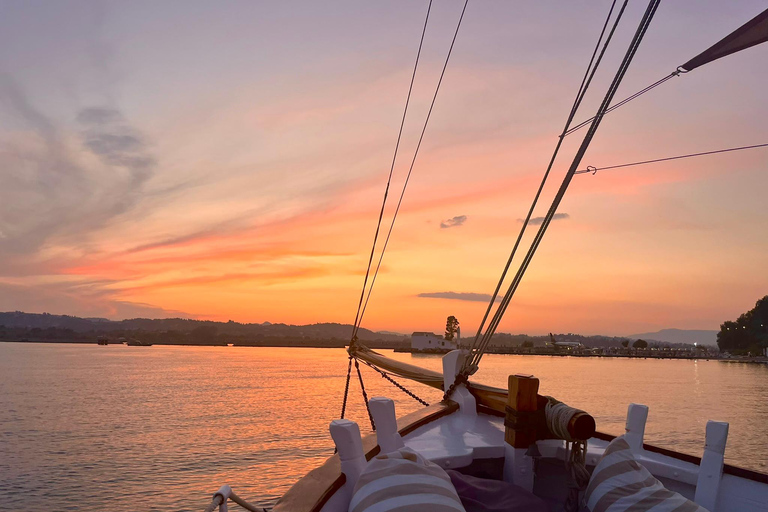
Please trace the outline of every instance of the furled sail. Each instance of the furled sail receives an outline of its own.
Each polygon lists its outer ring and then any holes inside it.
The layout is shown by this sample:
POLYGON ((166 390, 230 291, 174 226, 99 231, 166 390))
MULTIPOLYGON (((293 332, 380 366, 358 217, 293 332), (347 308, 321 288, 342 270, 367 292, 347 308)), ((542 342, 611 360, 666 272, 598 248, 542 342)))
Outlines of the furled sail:
MULTIPOLYGON (((372 350, 361 343, 357 342, 348 348, 350 355, 384 372, 406 378, 437 389, 444 390, 443 382, 444 378, 442 373, 427 369, 390 358, 372 350)), ((507 396, 507 390, 478 383, 468 383, 468 388, 480 404, 502 412, 506 404, 507 396)))
POLYGON ((357 342, 349 347, 349 353, 356 358, 383 370, 426 385, 435 388, 443 390, 443 374, 414 365, 392 359, 382 355, 368 348, 360 342, 357 342))
POLYGON ((748 48, 761 43, 768 41, 768 8, 760 14, 727 36, 711 47, 679 67, 686 71, 690 71, 696 68, 715 60, 748 48))

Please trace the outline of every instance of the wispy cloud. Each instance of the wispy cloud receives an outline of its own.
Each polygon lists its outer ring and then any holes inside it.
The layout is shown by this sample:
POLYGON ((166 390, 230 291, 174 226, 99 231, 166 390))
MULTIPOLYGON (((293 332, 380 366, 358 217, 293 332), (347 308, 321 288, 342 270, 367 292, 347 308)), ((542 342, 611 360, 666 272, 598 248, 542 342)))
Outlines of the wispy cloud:
POLYGON ((154 175, 155 162, 141 134, 128 123, 117 109, 109 107, 93 107, 80 110, 77 117, 80 141, 67 132, 59 129, 52 119, 43 114, 9 75, 0 75, 0 109, 9 121, 27 129, 0 141, 0 167, 7 171, 7 178, 0 192, 0 230, 3 234, 0 245, 0 252, 25 266, 39 249, 55 239, 68 239, 72 242, 82 241, 95 231, 107 225, 114 219, 132 209, 141 199, 145 183, 154 175))
POLYGON ((440 222, 440 229, 444 229, 453 227, 457 227, 463 225, 466 221, 468 217, 465 215, 460 215, 440 222))
MULTIPOLYGON (((570 218, 570 215, 567 213, 556 213, 553 217, 552 221, 557 220, 565 220, 570 218)), ((544 216, 540 217, 534 217, 529 220, 529 225, 541 225, 544 220, 544 216)), ((523 219, 516 219, 521 223, 525 220, 523 219)))
MULTIPOLYGON (((488 302, 491 298, 490 294, 467 292, 455 292, 449 291, 447 292, 429 292, 419 293, 416 297, 425 298, 430 298, 454 300, 477 302, 488 302)), ((501 297, 497 297, 496 302, 500 301, 501 297)))

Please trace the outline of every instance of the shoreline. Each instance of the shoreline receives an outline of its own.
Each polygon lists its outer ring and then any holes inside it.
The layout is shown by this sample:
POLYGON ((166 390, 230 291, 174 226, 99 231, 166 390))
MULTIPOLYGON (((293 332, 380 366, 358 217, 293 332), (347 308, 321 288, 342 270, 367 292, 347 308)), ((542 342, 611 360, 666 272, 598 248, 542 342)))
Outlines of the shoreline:
MULTIPOLYGON (((588 358, 648 359, 689 360, 699 360, 768 365, 768 357, 757 358, 719 357, 715 355, 665 355, 643 354, 591 354, 534 350, 523 351, 513 348, 506 350, 499 350, 489 351, 488 354, 507 355, 565 357, 588 358)), ((232 344, 210 343, 195 344, 191 343, 156 343, 147 346, 211 347, 258 348, 347 348, 347 344, 339 340, 320 340, 300 345, 288 343, 271 342, 255 343, 236 343, 232 344)), ((96 341, 84 340, 14 340, 0 339, 0 343, 39 344, 88 345, 99 345, 96 341)), ((442 356, 447 352, 437 352, 415 351, 409 348, 386 346, 377 346, 376 349, 393 350, 398 353, 409 353, 413 355, 429 355, 442 356)), ((126 345, 122 343, 111 343, 101 346, 116 345, 126 345)))

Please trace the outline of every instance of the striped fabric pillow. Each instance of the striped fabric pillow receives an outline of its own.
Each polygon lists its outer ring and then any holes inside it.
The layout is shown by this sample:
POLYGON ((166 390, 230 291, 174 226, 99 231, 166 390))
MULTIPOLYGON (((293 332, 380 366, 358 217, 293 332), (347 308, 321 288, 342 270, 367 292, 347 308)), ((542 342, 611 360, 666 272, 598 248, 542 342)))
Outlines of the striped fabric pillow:
POLYGON ((449 476, 441 467, 425 459, 420 455, 406 447, 396 451, 376 457, 369 462, 356 483, 348 510, 352 512, 465 512, 449 476))
POLYGON ((652 510, 656 512, 708 512, 704 508, 676 493, 668 490, 646 469, 636 461, 625 438, 619 436, 610 443, 592 475, 584 497, 591 512, 642 512, 652 510))

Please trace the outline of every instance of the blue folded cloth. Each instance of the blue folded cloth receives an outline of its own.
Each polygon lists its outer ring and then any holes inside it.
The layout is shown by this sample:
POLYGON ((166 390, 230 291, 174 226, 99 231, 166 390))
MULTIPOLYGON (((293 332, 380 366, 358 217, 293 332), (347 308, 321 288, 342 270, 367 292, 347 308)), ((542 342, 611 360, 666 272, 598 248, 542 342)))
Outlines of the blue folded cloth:
POLYGON ((467 512, 549 512, 549 508, 545 501, 520 487, 503 481, 480 478, 466 475, 454 470, 448 470, 447 472, 467 512))

